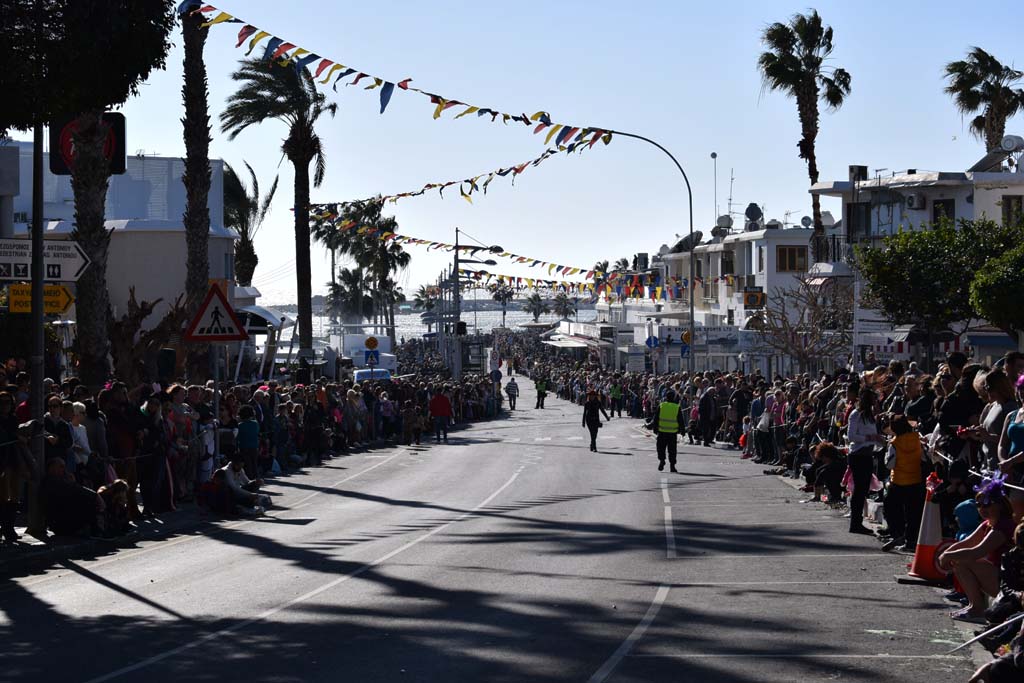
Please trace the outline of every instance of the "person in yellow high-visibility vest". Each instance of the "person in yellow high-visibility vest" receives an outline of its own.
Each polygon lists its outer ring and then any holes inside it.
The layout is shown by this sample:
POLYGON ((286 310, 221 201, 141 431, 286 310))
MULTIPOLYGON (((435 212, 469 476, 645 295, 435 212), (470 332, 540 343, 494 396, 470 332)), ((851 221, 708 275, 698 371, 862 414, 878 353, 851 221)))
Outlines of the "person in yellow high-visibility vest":
POLYGON ((669 391, 659 405, 653 427, 657 435, 656 447, 659 461, 658 470, 663 472, 667 454, 671 472, 679 472, 676 468, 677 456, 677 435, 685 431, 685 418, 674 392, 669 391))

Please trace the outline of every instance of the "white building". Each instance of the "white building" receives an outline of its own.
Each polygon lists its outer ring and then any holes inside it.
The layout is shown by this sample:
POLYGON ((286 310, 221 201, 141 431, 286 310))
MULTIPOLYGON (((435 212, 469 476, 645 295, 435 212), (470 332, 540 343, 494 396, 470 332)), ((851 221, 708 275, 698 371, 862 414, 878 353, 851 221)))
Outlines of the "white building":
MULTIPOLYGON (((694 320, 697 334, 686 352, 694 354, 694 369, 760 369, 765 374, 791 371, 791 358, 764 345, 758 332, 747 327, 760 309, 744 306, 744 292, 753 291, 769 294, 779 289, 789 289, 812 271, 809 243, 813 230, 801 227, 787 228, 777 221, 749 220, 744 230, 734 230, 729 219, 720 219, 720 225, 713 230, 711 239, 697 245, 693 250, 674 253, 666 246, 651 260, 650 267, 636 276, 647 289, 643 298, 616 296, 612 302, 603 301, 598 304, 599 318, 632 328, 632 349, 620 344, 620 367, 626 367, 625 355, 652 337, 658 337, 658 348, 649 354, 648 365, 660 372, 675 371, 687 367, 682 341, 689 327, 689 291, 675 284, 689 282, 690 258, 694 258, 695 281, 694 320), (652 286, 655 294, 653 300, 649 295, 652 286)), ((831 272, 848 273, 844 263, 832 266, 831 272)), ((836 233, 831 216, 825 216, 831 234, 836 233)), ((829 239, 834 243, 837 236, 830 234, 829 239)))
MULTIPOLYGON (((885 237, 903 230, 920 230, 946 217, 953 220, 986 218, 1003 223, 1014 221, 1024 214, 1024 173, 1020 164, 1024 155, 1024 139, 1017 136, 1006 136, 1003 150, 989 153, 967 171, 940 172, 910 169, 900 172, 877 173, 871 178, 866 166, 850 166, 847 180, 823 182, 811 186, 810 193, 841 200, 842 222, 842 240, 852 247, 859 244, 880 246, 885 237)), ((872 350, 880 358, 919 358, 927 355, 922 341, 910 326, 894 327, 874 311, 858 311, 855 329, 855 343, 861 356, 872 350)), ((969 346, 977 359, 990 362, 1017 345, 1013 339, 993 328, 980 323, 963 338, 949 335, 942 340, 940 350, 951 350, 969 346)))
MULTIPOLYGON (((184 161, 180 158, 129 156, 125 174, 111 176, 106 202, 106 226, 112 231, 107 270, 107 284, 114 316, 126 309, 130 288, 134 286, 137 300, 163 300, 146 322, 147 326, 155 325, 184 290, 187 254, 183 221, 186 198, 183 181, 184 161)), ((211 160, 211 189, 209 195, 210 226, 209 259, 211 280, 234 282, 234 232, 223 226, 223 161, 211 160)), ((74 226, 74 197, 69 176, 57 176, 49 173, 48 153, 44 153, 44 221, 45 239, 70 239, 74 226)), ((31 218, 32 194, 32 142, 14 142, 19 148, 20 194, 14 198, 15 237, 27 237, 31 218)))

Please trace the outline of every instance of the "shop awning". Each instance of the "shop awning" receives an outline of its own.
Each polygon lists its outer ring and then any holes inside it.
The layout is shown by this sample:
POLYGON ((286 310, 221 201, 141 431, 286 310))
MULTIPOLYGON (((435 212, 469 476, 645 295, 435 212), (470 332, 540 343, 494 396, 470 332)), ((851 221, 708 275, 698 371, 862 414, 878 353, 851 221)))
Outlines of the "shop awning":
POLYGON ((583 342, 566 338, 561 339, 545 340, 542 343, 559 348, 587 348, 587 344, 583 342))
POLYGON ((264 324, 272 326, 274 329, 279 331, 283 329, 295 326, 296 322, 295 318, 288 314, 279 311, 275 309, 265 307, 253 304, 236 309, 236 313, 241 314, 249 314, 250 317, 254 317, 262 320, 264 324))
POLYGON ((967 336, 968 342, 971 346, 989 349, 995 349, 1011 351, 1018 348, 1017 342, 1007 335, 1003 334, 998 335, 968 334, 967 336))

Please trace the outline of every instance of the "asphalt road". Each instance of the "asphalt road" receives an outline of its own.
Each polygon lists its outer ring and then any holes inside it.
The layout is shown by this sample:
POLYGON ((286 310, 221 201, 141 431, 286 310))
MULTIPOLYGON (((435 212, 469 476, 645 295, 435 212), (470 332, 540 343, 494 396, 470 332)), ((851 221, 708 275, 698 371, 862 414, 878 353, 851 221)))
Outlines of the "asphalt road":
POLYGON ((590 453, 578 408, 551 398, 545 411, 532 410, 532 389, 524 392, 514 416, 454 432, 449 445, 392 449, 345 457, 270 485, 277 507, 264 519, 234 521, 3 581, 0 591, 0 681, 427 681, 638 681, 966 681, 973 667, 967 656, 943 654, 964 635, 953 627, 934 589, 895 584, 909 558, 880 553, 875 539, 849 535, 839 513, 799 503, 800 493, 729 451, 682 446, 678 474, 657 472, 652 443, 635 420, 615 419, 601 431, 598 454, 590 453))

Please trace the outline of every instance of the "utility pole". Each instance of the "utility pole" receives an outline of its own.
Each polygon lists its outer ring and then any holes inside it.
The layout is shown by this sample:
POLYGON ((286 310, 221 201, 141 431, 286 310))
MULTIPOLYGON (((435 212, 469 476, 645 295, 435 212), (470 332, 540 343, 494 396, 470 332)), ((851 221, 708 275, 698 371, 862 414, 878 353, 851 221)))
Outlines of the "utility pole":
POLYGON ((462 340, 459 334, 459 324, 461 320, 461 288, 459 268, 460 255, 459 248, 459 240, 460 230, 456 226, 455 236, 454 264, 452 278, 454 311, 455 341, 454 347, 455 351, 455 356, 453 364, 453 376, 456 381, 461 381, 462 375, 462 340))

